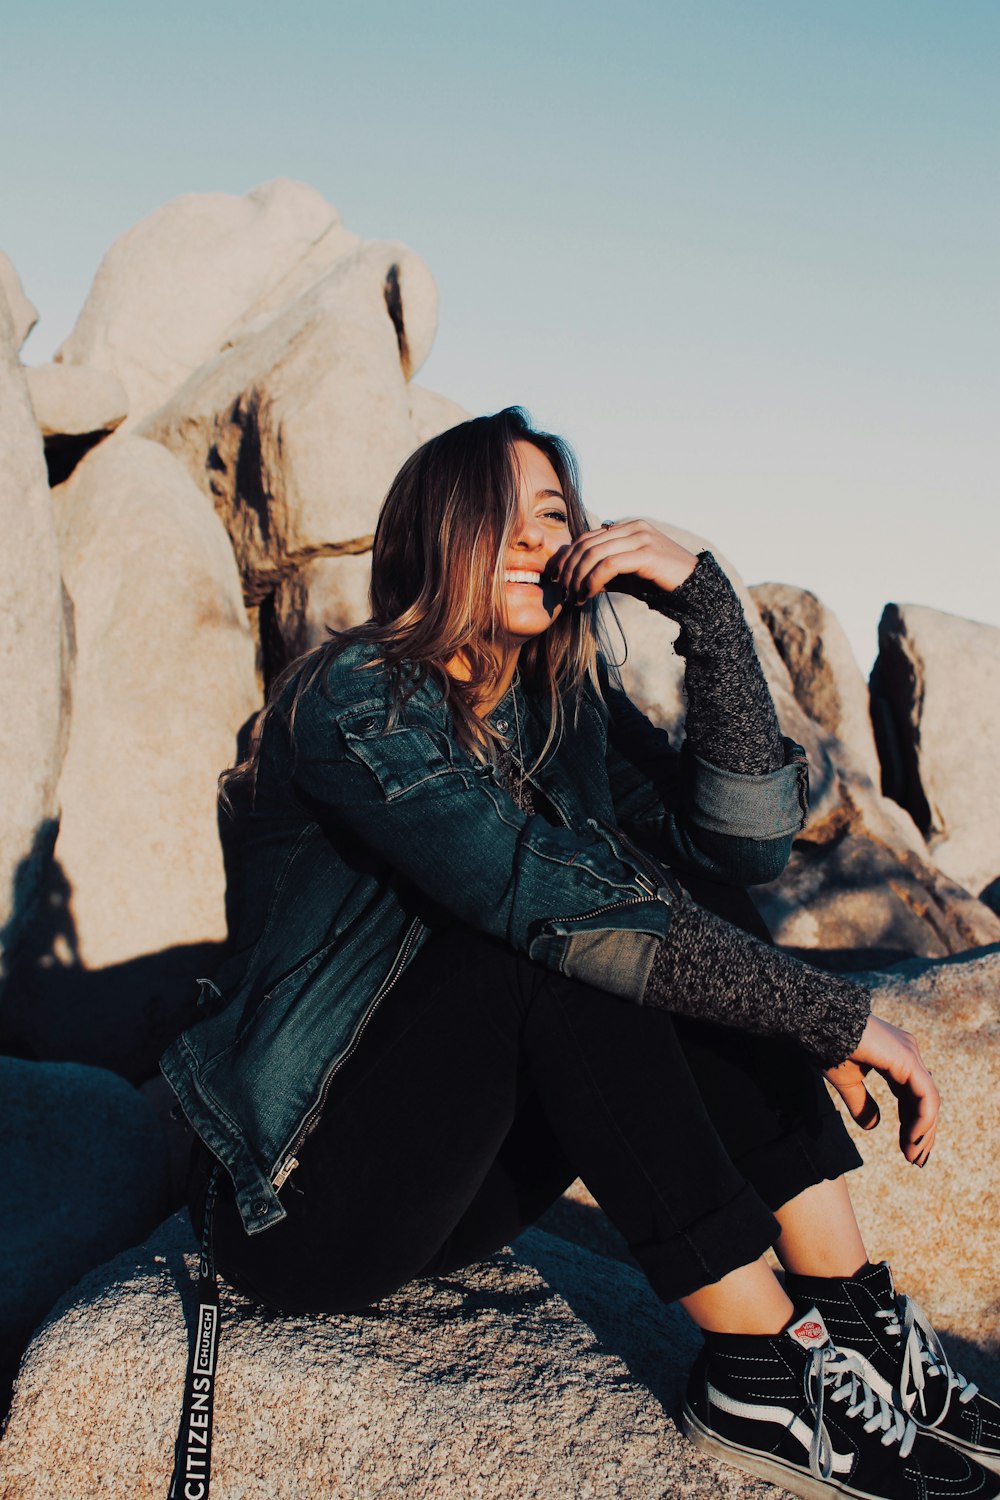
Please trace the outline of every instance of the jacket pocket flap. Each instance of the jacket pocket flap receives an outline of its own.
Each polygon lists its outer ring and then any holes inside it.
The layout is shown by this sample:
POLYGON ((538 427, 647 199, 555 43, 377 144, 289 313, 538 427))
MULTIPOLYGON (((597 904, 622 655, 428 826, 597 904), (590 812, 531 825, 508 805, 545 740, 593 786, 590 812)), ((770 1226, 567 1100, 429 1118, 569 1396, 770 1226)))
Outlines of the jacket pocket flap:
POLYGON ((387 801, 402 796, 420 786, 451 771, 453 767, 442 747, 443 735, 429 726, 412 723, 398 723, 386 728, 384 717, 378 710, 354 710, 338 717, 338 725, 348 752, 368 768, 374 776, 387 801))

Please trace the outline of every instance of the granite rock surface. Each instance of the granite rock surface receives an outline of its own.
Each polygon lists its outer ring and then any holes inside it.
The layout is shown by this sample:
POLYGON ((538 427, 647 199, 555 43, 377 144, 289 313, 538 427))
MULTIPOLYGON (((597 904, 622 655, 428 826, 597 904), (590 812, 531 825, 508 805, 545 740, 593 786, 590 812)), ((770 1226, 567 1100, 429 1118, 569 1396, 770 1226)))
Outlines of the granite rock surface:
POLYGON ((76 325, 55 356, 58 362, 95 367, 116 374, 127 391, 132 424, 158 407, 199 368, 256 319, 265 318, 320 277, 358 244, 360 238, 345 229, 336 210, 306 184, 280 179, 262 184, 244 196, 221 193, 185 194, 160 207, 119 237, 105 254, 76 325))
MULTIPOLYGON (((593 1500, 648 1500, 652 1498, 778 1500, 781 1492, 700 1457, 675 1426, 683 1382, 698 1342, 684 1315, 659 1303, 633 1269, 533 1230, 510 1251, 453 1276, 413 1283, 366 1315, 274 1317, 234 1294, 224 1294, 214 1437, 212 1500, 299 1500, 305 1495, 354 1500, 409 1493, 430 1500, 549 1500, 560 1494, 593 1500)), ((100 1494, 112 1500, 161 1500, 170 1476, 189 1334, 194 1249, 189 1228, 179 1215, 144 1244, 84 1279, 38 1332, 22 1367, 0 1456, 1 1500, 100 1494)))
POLYGON ((72 647, 72 623, 61 581, 56 529, 42 446, 17 350, 19 333, 0 288, 0 636, 0 698, 4 706, 0 724, 0 986, 33 914, 58 826, 57 786, 69 722, 69 663, 72 647))

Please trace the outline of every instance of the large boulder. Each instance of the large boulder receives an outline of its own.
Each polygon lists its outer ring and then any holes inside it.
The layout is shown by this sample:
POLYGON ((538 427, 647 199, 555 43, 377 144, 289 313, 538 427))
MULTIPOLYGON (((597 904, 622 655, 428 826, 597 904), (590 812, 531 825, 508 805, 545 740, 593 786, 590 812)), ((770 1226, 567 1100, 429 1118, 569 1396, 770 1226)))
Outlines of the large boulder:
MULTIPOLYGON (((877 966, 914 955, 937 957, 1000 940, 1000 918, 936 867, 911 817, 873 784, 864 759, 854 753, 855 734, 847 743, 807 712, 755 600, 732 565, 715 547, 711 549, 741 598, 784 733, 804 745, 810 766, 810 817, 806 828, 796 841, 788 868, 777 881, 754 889, 755 900, 776 941, 803 954, 839 967, 877 966)), ((684 663, 671 650, 679 627, 633 598, 616 596, 613 603, 628 645, 619 647, 624 685, 638 705, 680 742, 686 708, 683 685, 684 663)), ((677 527, 665 526, 667 533, 694 552, 709 545, 703 538, 677 527)), ((611 623, 609 631, 613 651, 622 636, 611 623)))
POLYGON ((52 848, 58 817, 56 789, 68 722, 68 619, 60 576, 56 530, 42 447, 17 351, 18 337, 4 294, 0 290, 0 535, 4 539, 0 548, 0 676, 0 762, 4 767, 0 783, 0 985, 30 917, 52 848))
POLYGON ((284 576, 316 557, 354 553, 369 545, 381 501, 400 464, 416 445, 406 378, 415 347, 422 352, 434 334, 435 292, 424 263, 402 246, 371 241, 341 260, 321 282, 206 365, 141 429, 176 454, 212 501, 229 530, 249 603, 270 595, 284 576))
POLYGON ((263 184, 242 197, 222 193, 186 194, 162 206, 116 240, 102 261, 78 322, 55 356, 61 362, 94 366, 117 374, 127 390, 132 423, 158 407, 205 361, 223 349, 247 324, 269 315, 318 279, 360 241, 343 227, 337 211, 308 185, 281 179, 263 184))
POLYGON ((877 787, 881 774, 870 717, 868 688, 846 635, 835 614, 814 593, 788 584, 767 583, 750 587, 750 593, 788 671, 795 697, 807 715, 849 749, 855 764, 877 787))
POLYGON ((897 1270, 899 1283, 930 1311, 940 1332, 949 1333, 959 1369, 995 1392, 1000 1383, 1000 1304, 997 1299, 997 1268, 1000 1263, 1000 1172, 997 1165, 997 1100, 1000 1095, 1000 947, 932 962, 912 960, 888 972, 862 976, 876 988, 872 1004, 879 1015, 915 1034, 944 1101, 936 1142, 926 1169, 913 1171, 898 1151, 895 1101, 884 1084, 873 1084, 884 1116, 875 1132, 856 1134, 867 1165, 848 1179, 871 1257, 887 1257, 897 1270))
POLYGON ((0 249, 0 301, 5 298, 13 326, 12 339, 15 352, 19 350, 38 321, 38 312, 24 293, 17 271, 7 255, 0 249))
MULTIPOLYGON (((224 1293, 214 1436, 212 1495, 224 1500, 299 1500, 306 1495, 353 1500, 412 1493, 426 1500, 522 1500, 563 1495, 622 1500, 642 1495, 780 1500, 780 1491, 702 1458, 676 1430, 679 1396, 698 1341, 683 1313, 659 1303, 637 1272, 534 1230, 509 1251, 458 1275, 413 1283, 368 1315, 277 1318, 234 1294, 224 1293)), ((22 1367, 0 1456, 2 1500, 39 1500, 50 1495, 106 1495, 111 1500, 160 1499, 169 1481, 193 1308, 191 1279, 195 1257, 189 1230, 180 1217, 170 1221, 145 1245, 87 1278, 40 1329, 22 1367)))
POLYGON ((948 875, 978 895, 1000 877, 1000 780, 996 773, 996 746, 1000 732, 1000 629, 922 606, 888 604, 879 625, 879 653, 871 678, 872 710, 884 770, 883 788, 910 813, 928 841, 935 861, 948 875))
POLYGON ((86 457, 55 498, 66 583, 74 602, 77 648, 72 730, 60 787, 62 819, 47 891, 48 904, 32 940, 34 966, 22 975, 6 1022, 34 1055, 97 1062, 139 1078, 153 1071, 158 1053, 173 1034, 194 976, 226 933, 224 865, 217 824, 216 778, 233 760, 238 732, 258 706, 252 644, 233 557, 223 527, 176 459, 155 443, 117 434, 86 457))
POLYGON ((9 1378, 30 1334, 60 1296, 86 1272, 143 1239, 163 1219, 167 1202, 167 1156, 165 1135, 151 1108, 133 1087, 112 1073, 74 1064, 44 1064, 0 1056, 0 1149, 5 1165, 0 1187, 4 1232, 0 1246, 0 1385, 9 1378))

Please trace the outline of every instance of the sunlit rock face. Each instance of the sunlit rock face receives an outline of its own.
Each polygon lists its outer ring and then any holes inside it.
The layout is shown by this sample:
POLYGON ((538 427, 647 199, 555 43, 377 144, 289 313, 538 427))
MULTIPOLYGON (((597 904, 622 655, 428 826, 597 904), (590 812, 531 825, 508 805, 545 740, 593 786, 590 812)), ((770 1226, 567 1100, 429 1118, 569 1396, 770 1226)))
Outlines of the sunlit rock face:
POLYGON ((73 1056, 142 1077, 154 1069, 158 1052, 177 1025, 178 981, 169 953, 221 942, 226 935, 225 873, 218 833, 215 782, 220 768, 233 761, 238 732, 258 706, 252 642, 231 548, 221 523, 176 458, 148 440, 122 435, 93 451, 54 495, 65 584, 73 602, 76 644, 72 725, 59 788, 61 819, 43 907, 32 937, 32 960, 5 1015, 7 1025, 35 1055, 73 1056), (101 984, 84 976, 104 973, 101 984))
POLYGON ((11 322, 11 328, 8 337, 15 352, 19 351, 38 320, 38 311, 25 295, 17 270, 7 255, 0 249, 0 294, 5 299, 11 322))
POLYGON ((40 435, 17 351, 24 334, 25 314, 16 326, 0 288, 0 547, 0 700, 4 705, 0 723, 0 988, 33 913, 55 837, 58 820, 57 784, 69 721, 68 665, 71 648, 71 625, 60 576, 55 523, 40 435))
POLYGON ((118 238, 106 253, 74 329, 58 350, 56 361, 112 371, 125 385, 133 424, 162 404, 189 376, 257 318, 265 318, 311 284, 359 243, 359 237, 345 230, 335 209, 308 185, 281 179, 260 186, 243 197, 221 193, 187 194, 168 202, 118 238))
POLYGON ((143 425, 142 432, 172 449, 210 498, 229 529, 248 600, 263 598, 291 570, 317 556, 370 543, 381 502, 393 476, 418 441, 411 418, 406 363, 421 354, 434 335, 435 295, 427 268, 403 246, 369 242, 340 261, 332 271, 263 326, 256 326, 204 367, 143 425))
POLYGON ((880 780, 880 769, 870 717, 868 689, 845 633, 836 616, 814 593, 786 584, 770 583, 751 586, 750 592, 789 675, 794 695, 805 712, 850 751, 852 763, 878 787, 880 780))

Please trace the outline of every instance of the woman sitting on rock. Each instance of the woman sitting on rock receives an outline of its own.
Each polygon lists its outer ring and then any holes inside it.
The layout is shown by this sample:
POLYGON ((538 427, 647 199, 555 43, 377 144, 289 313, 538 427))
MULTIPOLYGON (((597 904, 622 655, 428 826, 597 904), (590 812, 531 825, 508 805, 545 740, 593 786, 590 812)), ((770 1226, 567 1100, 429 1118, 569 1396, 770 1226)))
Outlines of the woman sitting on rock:
POLYGON ((933 1146, 939 1097, 912 1037, 870 1014, 869 992, 851 979, 813 969, 772 947, 742 887, 778 876, 807 813, 804 753, 782 736, 737 596, 709 552, 693 555, 644 519, 588 525, 568 448, 513 409, 452 428, 414 452, 389 489, 374 541, 370 620, 307 654, 278 680, 245 762, 222 778, 227 794, 247 801, 235 950, 205 993, 205 1017, 167 1052, 162 1066, 200 1140, 191 1187, 192 1214, 229 1282, 256 1300, 293 1313, 363 1310, 415 1278, 456 1271, 510 1242, 580 1176, 620 1231, 659 1297, 681 1302, 706 1336, 684 1406, 685 1431, 700 1448, 798 1494, 962 1500, 999 1494, 1000 1412, 951 1368, 931 1327, 895 1289, 887 1264, 869 1264, 843 1175, 861 1161, 823 1085, 824 1073, 864 1127, 878 1120, 863 1075, 875 1068, 898 1097, 902 1155, 923 1167, 933 1146), (627 698, 601 646, 600 596, 617 590, 680 622, 689 712, 679 753, 627 698), (763 1257, 772 1244, 787 1273, 782 1285, 763 1257))

